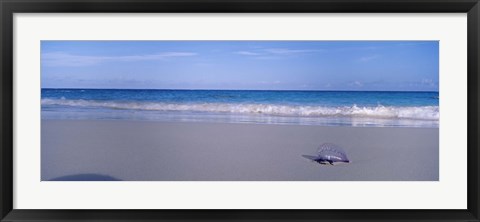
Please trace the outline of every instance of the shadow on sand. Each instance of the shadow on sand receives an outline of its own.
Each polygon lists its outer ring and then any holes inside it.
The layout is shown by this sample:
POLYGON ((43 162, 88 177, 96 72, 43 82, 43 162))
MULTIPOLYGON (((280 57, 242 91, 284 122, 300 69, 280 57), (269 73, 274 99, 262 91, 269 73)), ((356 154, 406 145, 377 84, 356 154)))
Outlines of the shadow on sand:
POLYGON ((47 181, 121 181, 120 179, 106 175, 96 174, 76 174, 74 175, 69 175, 53 178, 47 181))

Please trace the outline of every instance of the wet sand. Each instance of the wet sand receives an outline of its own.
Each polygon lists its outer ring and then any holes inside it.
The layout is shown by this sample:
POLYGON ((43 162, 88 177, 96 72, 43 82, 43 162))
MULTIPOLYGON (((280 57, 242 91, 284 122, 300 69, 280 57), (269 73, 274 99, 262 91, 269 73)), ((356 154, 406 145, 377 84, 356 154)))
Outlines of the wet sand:
POLYGON ((250 124, 165 122, 116 120, 42 120, 41 139, 41 181, 55 180, 68 181, 74 180, 121 181, 437 181, 439 177, 439 128, 358 127, 250 124), (326 142, 334 143, 344 148, 352 163, 333 166, 318 164, 302 157, 302 155, 314 155, 319 145, 326 142))

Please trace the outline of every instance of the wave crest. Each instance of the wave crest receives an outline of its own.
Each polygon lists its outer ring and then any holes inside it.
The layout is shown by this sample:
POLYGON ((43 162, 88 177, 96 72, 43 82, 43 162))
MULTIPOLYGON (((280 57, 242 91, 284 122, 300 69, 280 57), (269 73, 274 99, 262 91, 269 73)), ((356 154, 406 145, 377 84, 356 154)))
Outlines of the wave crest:
POLYGON ((367 107, 360 107, 356 105, 336 107, 318 106, 305 106, 289 105, 267 104, 247 104, 225 103, 172 103, 150 102, 132 102, 110 101, 86 100, 71 100, 63 99, 41 99, 42 105, 55 105, 77 107, 94 107, 115 109, 134 110, 157 111, 179 111, 224 113, 241 114, 260 114, 284 116, 317 117, 352 117, 402 119, 435 120, 439 120, 439 106, 418 106, 410 107, 382 106, 382 105, 367 107))

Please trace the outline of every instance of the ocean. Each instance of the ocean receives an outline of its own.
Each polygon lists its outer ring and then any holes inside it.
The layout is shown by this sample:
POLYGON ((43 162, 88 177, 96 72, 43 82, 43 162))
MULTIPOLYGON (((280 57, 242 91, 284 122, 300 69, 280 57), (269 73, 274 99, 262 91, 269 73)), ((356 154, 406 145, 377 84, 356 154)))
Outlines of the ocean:
POLYGON ((343 126, 404 127, 416 127, 439 128, 439 92, 388 92, 358 91, 283 91, 261 90, 172 90, 140 89, 41 89, 41 113, 42 119, 58 119, 133 120, 183 122, 257 123, 262 124, 281 124, 343 126))

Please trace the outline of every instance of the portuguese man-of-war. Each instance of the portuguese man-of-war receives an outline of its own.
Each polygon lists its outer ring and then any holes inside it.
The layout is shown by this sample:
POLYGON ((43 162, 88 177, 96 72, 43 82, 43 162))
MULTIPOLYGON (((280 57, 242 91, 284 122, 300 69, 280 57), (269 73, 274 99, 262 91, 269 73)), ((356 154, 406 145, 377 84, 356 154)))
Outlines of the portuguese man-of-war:
POLYGON ((328 163, 331 165, 334 165, 334 163, 349 163, 350 161, 347 156, 345 152, 342 148, 337 145, 330 143, 325 143, 321 145, 320 146, 316 156, 306 155, 301 155, 304 157, 308 159, 324 165, 328 163))

